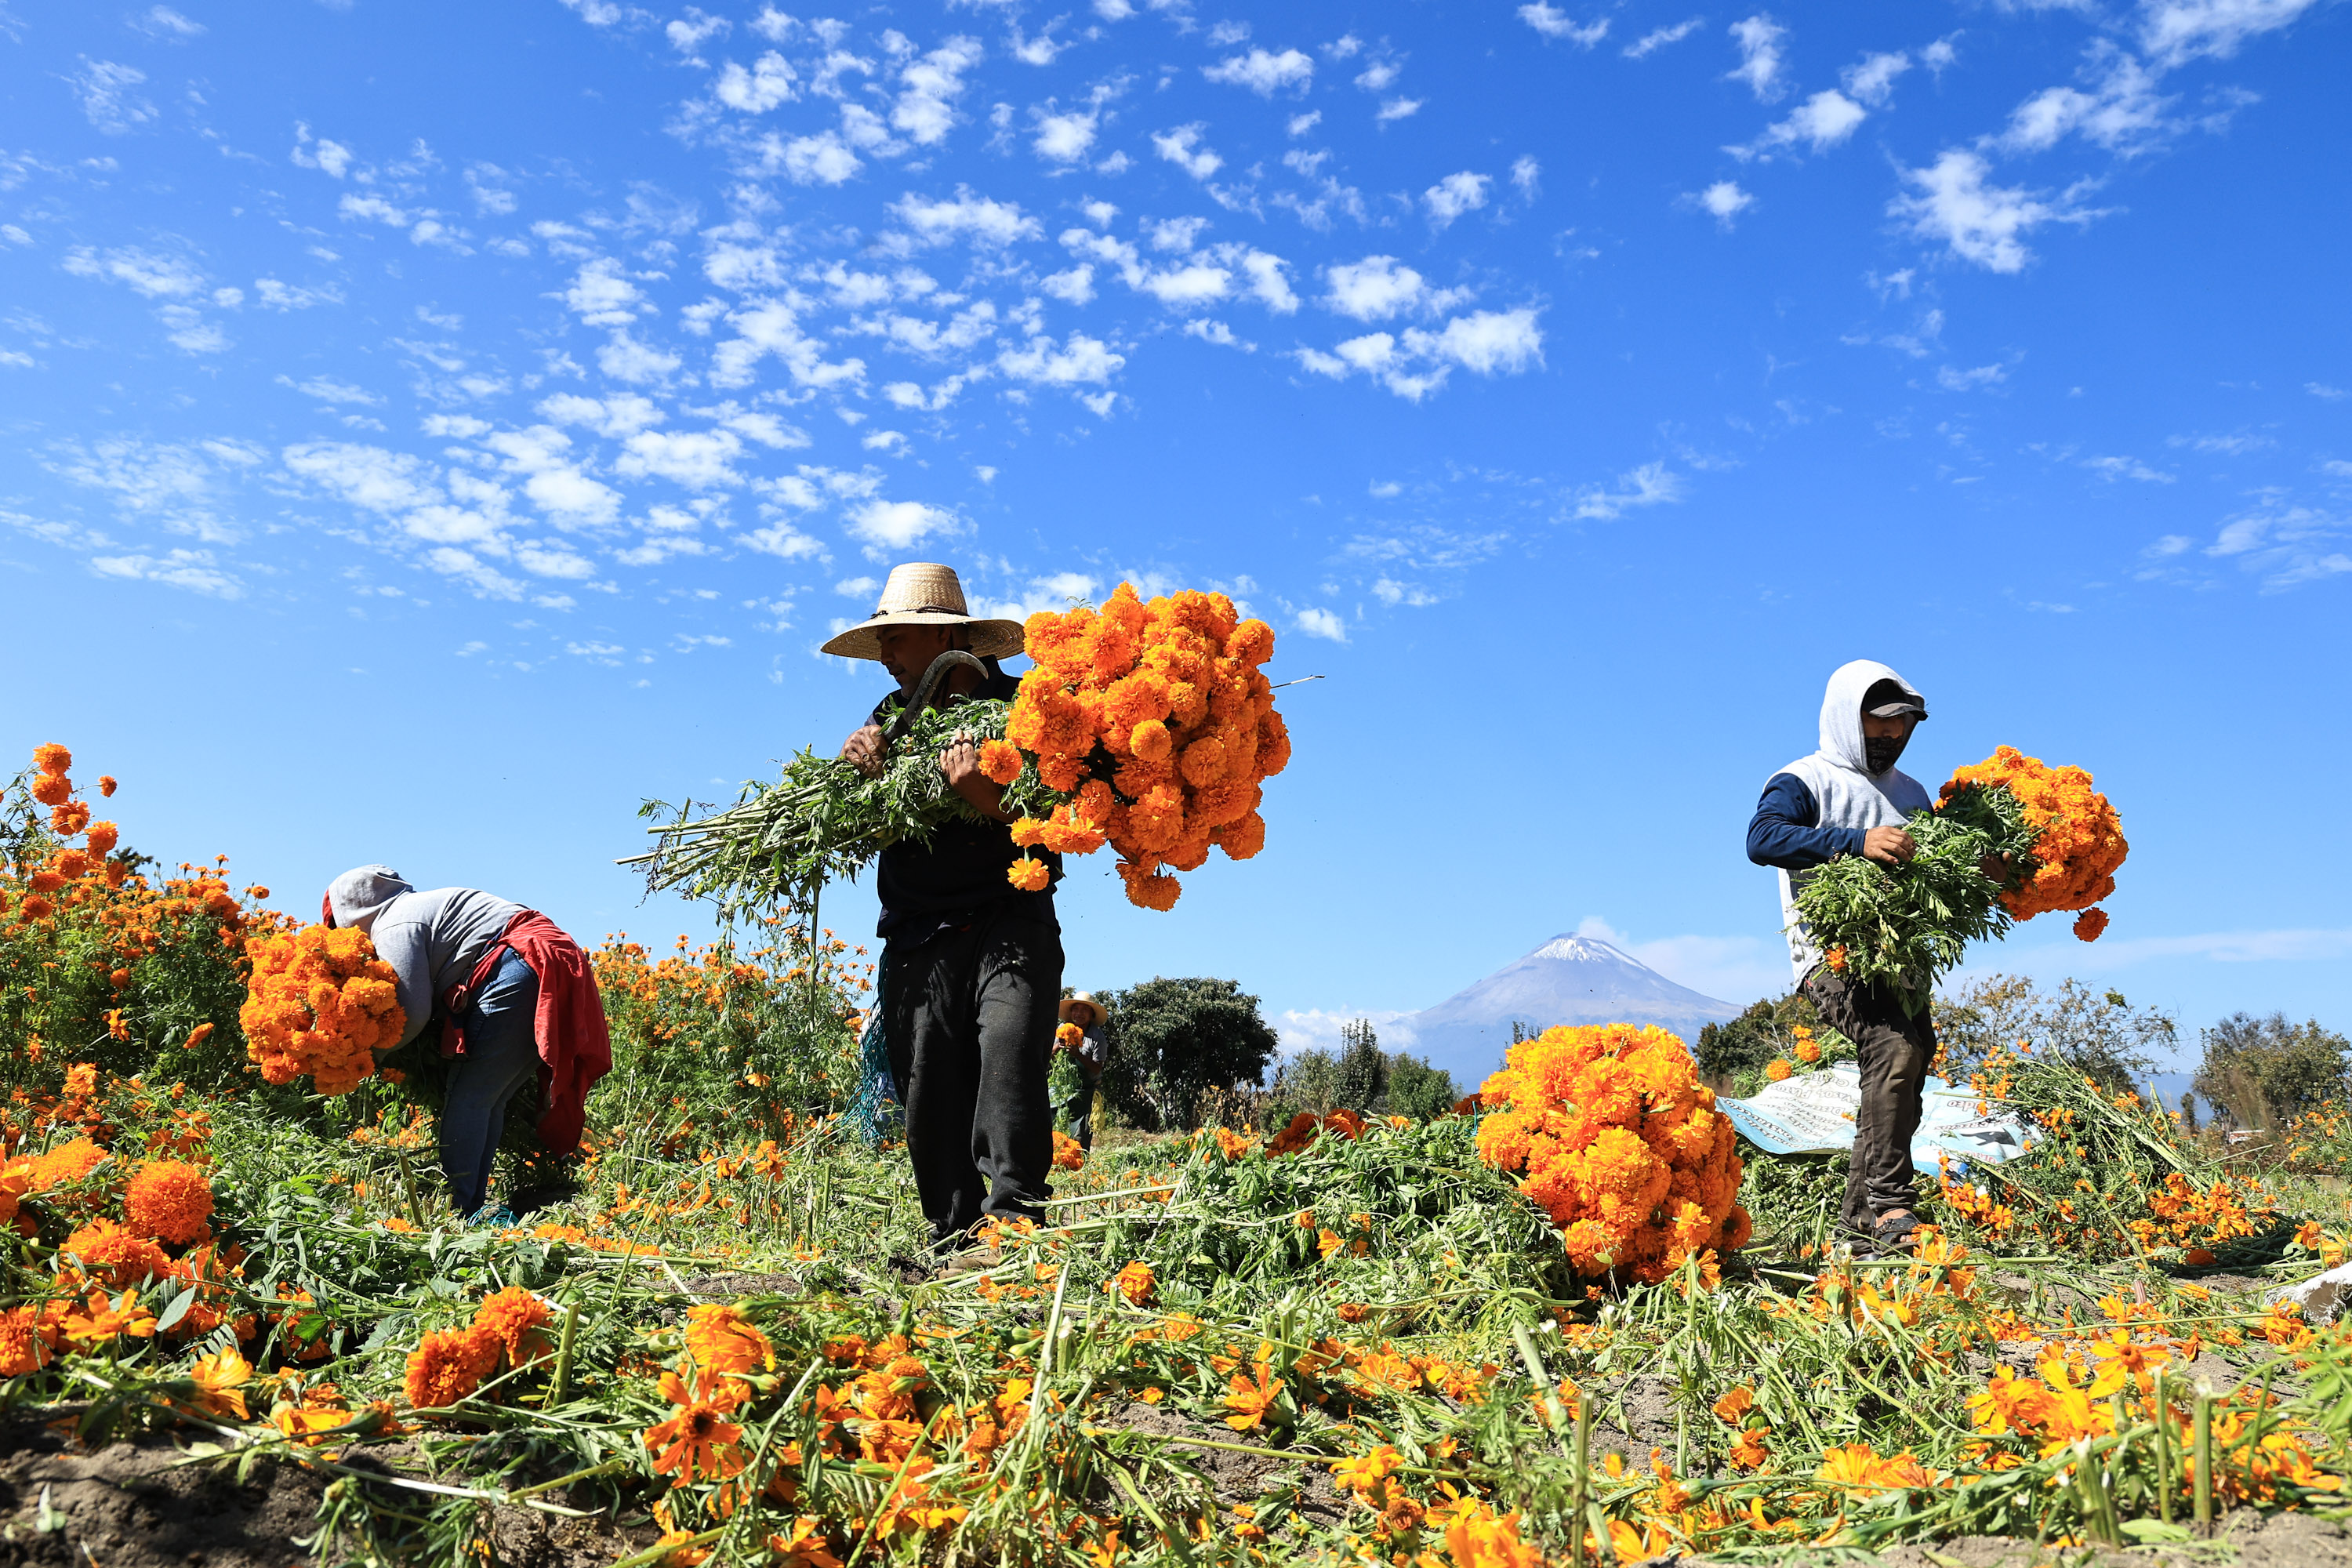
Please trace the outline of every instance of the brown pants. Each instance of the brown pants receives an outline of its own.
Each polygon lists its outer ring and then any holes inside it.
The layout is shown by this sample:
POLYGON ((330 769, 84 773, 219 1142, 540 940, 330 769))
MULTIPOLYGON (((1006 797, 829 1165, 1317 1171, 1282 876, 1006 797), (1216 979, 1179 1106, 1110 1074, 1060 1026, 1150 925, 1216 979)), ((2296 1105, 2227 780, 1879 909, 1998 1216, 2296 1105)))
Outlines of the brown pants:
POLYGON ((1850 1173, 1843 1206, 1843 1220, 1851 1228, 1870 1231, 1877 1215, 1897 1208, 1911 1209, 1916 1202, 1909 1145, 1922 1117, 1924 1083, 1937 1047, 1931 1018, 1924 1009, 1916 1017, 1906 1014, 1890 987, 1854 984, 1821 963, 1809 972, 1800 989, 1814 1005, 1823 1023, 1853 1041, 1858 1048, 1861 1094, 1850 1173))

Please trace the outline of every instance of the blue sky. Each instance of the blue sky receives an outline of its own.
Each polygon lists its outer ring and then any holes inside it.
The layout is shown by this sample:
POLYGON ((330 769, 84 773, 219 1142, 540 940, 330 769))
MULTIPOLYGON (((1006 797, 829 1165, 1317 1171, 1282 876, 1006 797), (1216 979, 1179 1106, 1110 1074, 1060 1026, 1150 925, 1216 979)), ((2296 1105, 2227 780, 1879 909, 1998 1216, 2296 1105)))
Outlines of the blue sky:
MULTIPOLYGON (((1932 700, 1906 766, 1931 783, 2002 742, 2094 769, 2136 846, 2098 945, 2029 925, 1983 963, 2100 981, 2200 1024, 2241 1006, 2352 1019, 2345 816, 2323 803, 2343 772, 2352 349, 2346 328, 2347 8, 2307 0, 1689 8, 1652 4, 1223 6, 1173 0, 654 10, 608 1, 188 5, 0 7, 0 575, 11 603, 6 744, 60 739, 113 774, 128 841, 170 858, 222 851, 299 909, 335 869, 371 858, 535 903, 585 937, 704 929, 617 871, 641 797, 719 796, 804 742, 835 745, 877 693, 873 674, 813 652, 898 559, 944 559, 1002 614, 1139 584, 1223 586, 1278 628, 1298 751, 1268 795, 1266 853, 1196 874, 1170 916, 1126 907, 1104 857, 1079 864, 1062 900, 1075 983, 1234 974, 1308 1037, 1334 1013, 1426 1006, 1564 929, 1610 932, 1677 980, 1736 1001, 1786 984, 1770 876, 1745 863, 1739 837, 1765 776, 1811 745, 1822 680, 1849 657, 1890 661, 1932 700)), ((871 929, 862 887, 834 901, 844 929, 871 929)))

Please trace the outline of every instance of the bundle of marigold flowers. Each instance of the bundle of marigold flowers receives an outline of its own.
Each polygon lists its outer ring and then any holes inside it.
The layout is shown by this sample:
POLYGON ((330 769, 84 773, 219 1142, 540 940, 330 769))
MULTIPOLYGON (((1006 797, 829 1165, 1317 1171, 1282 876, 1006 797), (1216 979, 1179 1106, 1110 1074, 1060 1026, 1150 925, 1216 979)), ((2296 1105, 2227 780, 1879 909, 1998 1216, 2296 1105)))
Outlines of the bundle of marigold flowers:
MULTIPOLYGON (((1035 614, 1025 624, 1026 651, 1034 662, 1013 703, 952 697, 913 719, 877 777, 868 778, 845 761, 803 750, 775 784, 750 784, 735 805, 696 817, 690 805, 654 832, 657 847, 622 863, 646 866, 649 889, 714 897, 730 909, 811 909, 826 881, 855 875, 884 849, 905 839, 923 844, 946 821, 982 819, 946 784, 935 759, 955 740, 978 742, 982 773, 1003 787, 1017 845, 1082 855, 1112 845, 1131 901, 1166 910, 1180 895, 1174 872, 1197 869, 1215 847, 1235 860, 1256 855, 1265 841, 1261 782, 1287 766, 1291 742, 1260 667, 1272 654, 1276 634, 1262 621, 1242 619, 1227 595, 1188 591, 1144 601, 1125 583, 1099 607, 1035 614)), ((1024 891, 1046 887, 1047 864, 1024 853, 1008 875, 1024 891)), ((645 816, 674 809, 653 801, 645 816)))
MULTIPOLYGON (((1227 595, 1187 591, 1145 602, 1124 582, 1101 608, 1033 615, 1025 625, 1026 649, 1037 667, 1024 678, 1003 742, 983 747, 981 766, 992 780, 1007 786, 1033 778, 1055 798, 1052 811, 1014 823, 1015 842, 1066 854, 1089 854, 1108 841, 1117 852, 1129 899, 1139 906, 1166 910, 1181 891, 1172 871, 1196 870, 1215 847, 1233 859, 1249 858, 1263 847, 1262 781, 1286 767, 1291 743, 1261 666, 1273 653, 1275 634, 1262 620, 1242 620, 1227 595)), ((1011 872, 1017 886, 1045 886, 1044 863, 1026 858, 1011 872)))
POLYGON ((1932 809, 1913 813, 1906 826, 1918 847, 1913 858, 1894 868, 1852 855, 1800 876, 1795 901, 1808 929, 1831 967, 1859 982, 1889 984, 1914 1012, 1924 1006, 1936 979, 1958 963, 1969 942, 2003 935, 2011 923, 2055 910, 2083 910, 2073 930, 2084 941, 2095 940, 2108 923, 2105 911, 2092 907, 2115 890, 2114 873, 2127 854, 2116 811, 2081 767, 2052 767, 2003 745, 1989 760, 1956 770, 1932 809))
POLYGON ((1736 1201, 1743 1169, 1730 1120, 1715 1109, 1714 1092, 1697 1081, 1695 1061, 1680 1038, 1661 1027, 1612 1025, 1552 1028, 1510 1047, 1506 1066, 1484 1083, 1479 1097, 1490 1111, 1477 1129, 1477 1151, 1489 1165, 1520 1174, 1522 1192, 1549 1213, 1578 1272, 1595 1277, 1616 1272, 1654 1283, 1692 1257, 1740 1248, 1751 1234, 1750 1217, 1736 1201))
POLYGON ((356 930, 312 925, 288 936, 253 943, 249 993, 240 1013, 249 1055, 270 1083, 283 1084, 306 1072, 314 1075, 319 1092, 333 1096, 347 1092, 375 1072, 374 1050, 390 1048, 401 1039, 405 1023, 392 969, 376 958, 369 936, 356 930))

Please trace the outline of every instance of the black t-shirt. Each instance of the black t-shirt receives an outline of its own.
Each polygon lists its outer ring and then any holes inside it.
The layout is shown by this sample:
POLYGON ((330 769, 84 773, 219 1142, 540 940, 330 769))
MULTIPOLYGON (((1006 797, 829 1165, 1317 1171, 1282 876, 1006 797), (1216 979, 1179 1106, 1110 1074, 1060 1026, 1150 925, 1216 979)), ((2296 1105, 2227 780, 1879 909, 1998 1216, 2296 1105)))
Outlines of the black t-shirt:
MULTIPOLYGON (((1038 846, 1027 853, 1046 864, 1049 879, 1046 889, 1028 894, 1013 887, 1007 878, 1011 865, 1024 855, 1005 825, 953 818, 939 826, 927 847, 907 839, 884 849, 879 858, 877 885, 882 910, 877 934, 893 942, 923 941, 945 927, 963 924, 971 913, 1012 899, 1027 901, 1040 920, 1054 920, 1052 888, 1062 877, 1060 858, 1038 846)), ((987 659, 990 676, 974 696, 1010 702, 1017 693, 1020 681, 987 659)), ((902 707, 902 695, 894 691, 874 709, 870 721, 887 729, 902 707)))

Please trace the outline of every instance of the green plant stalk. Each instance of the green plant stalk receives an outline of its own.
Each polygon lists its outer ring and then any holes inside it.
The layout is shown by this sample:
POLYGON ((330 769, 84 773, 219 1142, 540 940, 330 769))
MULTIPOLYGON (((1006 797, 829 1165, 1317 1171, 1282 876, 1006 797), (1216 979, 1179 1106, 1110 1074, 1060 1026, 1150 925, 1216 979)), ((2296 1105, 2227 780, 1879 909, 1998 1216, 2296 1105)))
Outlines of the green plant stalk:
POLYGON ((2212 1472, 2213 1453, 2212 1434, 2212 1396, 2210 1386, 2200 1382, 2197 1388, 2194 1409, 2195 1482, 2194 1520, 2197 1526, 2210 1528, 2213 1521, 2214 1492, 2212 1472))

